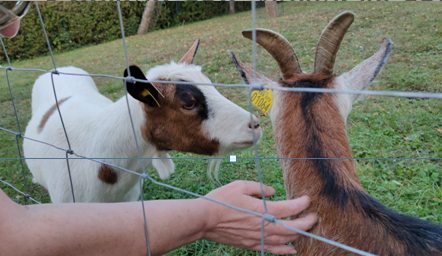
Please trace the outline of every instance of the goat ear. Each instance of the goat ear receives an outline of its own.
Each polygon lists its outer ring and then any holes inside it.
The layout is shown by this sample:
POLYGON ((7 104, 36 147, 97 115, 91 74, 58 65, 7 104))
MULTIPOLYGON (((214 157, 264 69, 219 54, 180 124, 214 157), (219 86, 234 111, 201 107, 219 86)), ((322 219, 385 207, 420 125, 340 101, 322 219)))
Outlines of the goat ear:
MULTIPOLYGON (((152 107, 159 106, 158 99, 159 92, 151 83, 147 82, 135 81, 129 79, 125 81, 127 91, 132 97, 138 100, 147 104, 152 107)), ((141 80, 147 80, 147 79, 141 69, 138 66, 132 65, 124 70, 124 77, 130 77, 141 80)))
POLYGON ((200 40, 198 39, 196 40, 195 40, 191 47, 189 49, 180 60, 179 63, 190 64, 192 64, 195 56, 197 52, 199 45, 200 40))
MULTIPOLYGON (((351 70, 342 74, 337 78, 349 89, 359 90, 367 88, 379 73, 383 67, 386 63, 391 52, 393 42, 389 38, 384 38, 380 48, 376 53, 359 64, 351 70)), ((357 95, 352 95, 352 102, 359 96, 357 95)))
POLYGON ((239 61, 233 52, 230 52, 232 60, 245 83, 250 84, 254 83, 272 85, 276 85, 277 83, 261 74, 255 72, 248 66, 239 61))

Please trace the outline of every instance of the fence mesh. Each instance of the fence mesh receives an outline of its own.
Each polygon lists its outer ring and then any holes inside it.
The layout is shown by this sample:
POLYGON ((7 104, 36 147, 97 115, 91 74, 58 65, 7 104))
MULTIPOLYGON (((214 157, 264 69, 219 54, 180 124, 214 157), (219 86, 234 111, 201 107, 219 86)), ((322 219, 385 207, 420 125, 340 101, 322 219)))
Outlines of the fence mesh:
MULTIPOLYGON (((274 223, 301 235, 306 236, 360 255, 372 255, 372 254, 317 235, 287 226, 281 221, 267 212, 266 199, 262 190, 262 200, 264 207, 264 212, 257 212, 231 205, 182 188, 177 187, 157 180, 147 173, 140 173, 105 161, 111 159, 126 159, 123 157, 105 158, 94 156, 84 156, 76 153, 75 148, 71 148, 69 137, 63 122, 63 116, 58 104, 57 91, 52 78, 58 75, 65 75, 84 76, 83 74, 65 73, 59 71, 47 32, 44 23, 44 16, 40 11, 39 4, 35 3, 33 10, 37 12, 41 27, 42 33, 45 39, 52 65, 52 69, 14 67, 9 57, 3 39, 0 39, 7 64, 0 66, 0 70, 4 70, 4 75, 15 121, 15 130, 0 126, 0 131, 14 137, 18 157, 2 157, 0 161, 18 161, 18 168, 24 184, 23 191, 13 184, 7 181, 8 177, 0 177, 0 184, 11 189, 23 197, 25 203, 31 203, 40 204, 40 201, 32 197, 32 185, 24 163, 24 158, 21 147, 22 140, 29 140, 49 146, 64 153, 64 158, 55 157, 50 159, 44 158, 28 158, 34 160, 56 160, 65 159, 69 176, 73 202, 75 202, 75 192, 72 177, 70 173, 70 163, 80 159, 108 165, 123 172, 139 177, 141 190, 145 188, 144 181, 193 197, 198 197, 234 210, 246 213, 261 218, 261 254, 264 255, 265 242, 264 238, 266 222, 274 223), (62 147, 24 136, 20 120, 20 111, 17 107, 13 90, 14 82, 10 78, 10 72, 20 72, 51 73, 53 94, 57 107, 56 111, 62 123, 65 138, 67 143, 67 147, 62 147)), ((224 88, 239 88, 247 90, 248 100, 248 109, 250 113, 254 112, 251 101, 251 94, 253 90, 259 90, 268 89, 289 92, 337 93, 361 95, 368 95, 442 100, 442 93, 372 90, 329 89, 309 88, 286 88, 260 84, 235 84, 211 83, 200 85, 224 88)), ((361 161, 441 161, 442 157, 351 157, 323 158, 292 158, 281 156, 261 156, 258 143, 253 148, 252 156, 238 156, 237 161, 247 160, 252 161, 257 172, 257 179, 263 186, 264 180, 264 173, 261 166, 261 161, 268 160, 280 160, 284 159, 297 160, 333 160, 340 161, 344 160, 361 161)), ((184 160, 226 160, 226 157, 181 156, 166 158, 150 157, 152 158, 143 157, 137 138, 126 91, 127 112, 130 117, 132 130, 139 155, 136 159, 143 160, 161 159, 184 160)), ((116 11, 119 15, 119 21, 121 33, 121 50, 124 54, 123 64, 128 68, 130 57, 128 51, 120 5, 120 1, 116 1, 116 11)), ((140 198, 141 212, 143 210, 146 250, 146 255, 150 255, 150 246, 148 228, 149 211, 145 212, 144 201, 144 192, 140 198)), ((251 49, 253 71, 257 68, 257 60, 256 37, 254 33, 251 49)), ((102 78, 125 81, 127 78, 110 74, 87 74, 92 78, 102 78)), ((252 1, 251 20, 251 27, 255 29, 257 25, 255 3, 252 1)), ((158 83, 164 83, 164 81, 148 81, 158 83)), ((182 84, 187 83, 182 81, 176 81, 182 84)), ((138 79, 130 78, 137 81, 144 81, 138 79)))

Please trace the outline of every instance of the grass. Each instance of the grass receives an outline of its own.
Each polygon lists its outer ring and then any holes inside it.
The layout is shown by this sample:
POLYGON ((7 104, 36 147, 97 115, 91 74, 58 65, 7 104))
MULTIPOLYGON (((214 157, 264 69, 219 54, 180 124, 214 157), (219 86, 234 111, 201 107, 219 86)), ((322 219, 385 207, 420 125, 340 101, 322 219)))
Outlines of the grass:
MULTIPOLYGON (((294 46, 303 70, 308 71, 312 68, 316 43, 323 28, 335 15, 344 10, 350 10, 357 14, 355 21, 343 41, 337 57, 335 71, 339 73, 348 70, 376 51, 382 38, 388 35, 394 42, 393 52, 388 63, 372 89, 442 92, 442 6, 437 3, 342 3, 299 3, 280 3, 281 17, 268 19, 262 9, 257 10, 257 26, 275 30, 284 35, 294 46)), ((355 157, 442 157, 442 101, 384 97, 367 97, 355 104, 348 122, 348 133, 355 157)), ((155 65, 179 59, 196 37, 201 39, 200 49, 195 62, 201 64, 205 73, 216 83, 241 83, 240 79, 228 56, 228 50, 232 50, 244 61, 251 61, 251 49, 249 41, 241 37, 240 30, 251 27, 250 12, 240 13, 128 38, 130 62, 138 64, 145 70, 155 65)), ((367 191, 386 205, 399 211, 442 223, 442 162, 425 160, 367 160, 357 162, 358 172, 362 182, 367 191)), ((55 53, 57 66, 71 65, 78 66, 92 73, 121 74, 125 66, 121 40, 62 53, 55 53)), ((22 173, 19 161, 7 159, 17 157, 17 148, 14 135, 0 131, 0 178, 28 191, 36 198, 44 202, 49 202, 45 191, 38 186, 30 183, 31 177, 27 169, 22 173)), ((195 192, 203 194, 219 186, 206 176, 207 161, 203 160, 175 160, 177 171, 166 183, 195 192)), ((40 73, 13 71, 10 76, 21 127, 25 127, 30 117, 30 98, 33 82, 40 73)), ((254 156, 251 150, 236 153, 240 160, 236 163, 222 163, 220 178, 222 184, 238 179, 258 180, 254 161, 241 159, 254 156)), ((174 251, 169 255, 255 255, 250 252, 216 244, 208 241, 200 241, 174 251)), ((0 80, 0 127, 18 130, 4 76, 0 80)), ((264 175, 264 182, 276 187, 277 193, 272 199, 283 199, 285 194, 282 182, 281 168, 276 160, 262 160, 261 165, 264 175)), ((269 118, 261 117, 265 135, 259 146, 259 156, 276 156, 269 118)), ((96 82, 101 92, 114 100, 123 94, 121 81, 99 78, 96 82)), ((172 198, 187 198, 186 195, 147 183, 145 191, 145 199, 172 198)), ((279 73, 273 60, 259 47, 257 53, 259 71, 271 77, 277 78, 279 73)), ((13 61, 15 67, 51 68, 50 58, 46 56, 29 60, 13 61)), ((247 107, 246 92, 236 89, 219 89, 228 97, 242 106, 247 107)), ((23 198, 4 186, 0 185, 16 201, 23 202, 23 198)), ((177 157, 190 155, 181 153, 173 153, 177 157)), ((148 170, 156 178, 154 171, 148 170)))

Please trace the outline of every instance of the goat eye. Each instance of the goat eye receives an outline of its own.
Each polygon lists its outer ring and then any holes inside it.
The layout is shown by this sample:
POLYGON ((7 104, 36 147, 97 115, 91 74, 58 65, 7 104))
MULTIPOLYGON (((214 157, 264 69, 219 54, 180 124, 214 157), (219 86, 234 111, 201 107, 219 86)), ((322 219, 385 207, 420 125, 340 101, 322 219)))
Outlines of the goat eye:
POLYGON ((196 101, 194 100, 187 102, 183 105, 183 108, 187 110, 191 110, 195 108, 197 105, 196 101))

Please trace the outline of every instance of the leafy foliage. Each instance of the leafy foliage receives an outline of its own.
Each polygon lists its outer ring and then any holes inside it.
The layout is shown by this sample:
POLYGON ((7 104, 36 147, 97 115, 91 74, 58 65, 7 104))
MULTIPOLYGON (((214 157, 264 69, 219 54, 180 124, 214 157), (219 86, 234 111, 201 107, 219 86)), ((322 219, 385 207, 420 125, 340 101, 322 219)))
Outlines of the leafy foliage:
MULTIPOLYGON (((117 8, 115 2, 93 2, 88 1, 84 2, 57 2, 39 3, 45 26, 53 48, 59 52, 88 45, 92 45, 121 38, 117 8)), ((173 2, 158 2, 156 7, 155 24, 152 30, 160 29, 206 19, 228 13, 228 2, 185 1, 173 2)), ((29 58, 47 54, 48 50, 44 39, 35 6, 32 6, 30 11, 22 20, 21 30, 16 38, 6 43, 9 56, 15 59, 29 58)), ((145 6, 145 2, 132 1, 130 2, 122 2, 121 6, 125 33, 126 36, 135 35, 145 6)), ((240 2, 235 4, 238 11, 250 9, 250 3, 240 2)), ((2 55, 0 61, 5 60, 2 55)))

